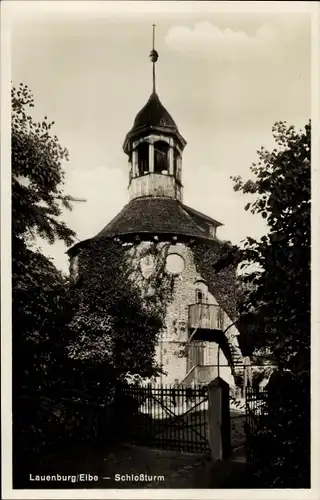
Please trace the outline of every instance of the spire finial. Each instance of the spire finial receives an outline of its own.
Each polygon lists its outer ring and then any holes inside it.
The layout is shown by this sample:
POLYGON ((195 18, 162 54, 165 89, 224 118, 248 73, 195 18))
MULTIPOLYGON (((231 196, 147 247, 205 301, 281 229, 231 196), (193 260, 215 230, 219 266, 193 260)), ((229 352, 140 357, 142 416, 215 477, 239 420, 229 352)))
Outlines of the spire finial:
POLYGON ((155 49, 155 31, 156 25, 154 24, 152 25, 153 29, 152 48, 152 49, 149 56, 153 64, 153 93, 157 92, 156 91, 155 68, 155 64, 157 61, 159 57, 159 56, 156 50, 155 49))
POLYGON ((156 25, 154 24, 152 25, 153 29, 153 39, 152 50, 156 49, 155 48, 155 31, 156 25))

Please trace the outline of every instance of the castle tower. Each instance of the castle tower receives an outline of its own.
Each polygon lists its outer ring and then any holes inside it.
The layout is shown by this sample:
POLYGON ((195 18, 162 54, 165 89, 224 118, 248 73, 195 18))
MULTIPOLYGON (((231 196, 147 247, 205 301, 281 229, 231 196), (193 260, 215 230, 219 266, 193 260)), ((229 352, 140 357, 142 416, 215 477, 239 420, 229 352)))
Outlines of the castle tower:
POLYGON ((153 46, 150 55, 153 67, 153 77, 152 94, 144 107, 140 110, 135 119, 133 126, 126 136, 123 147, 124 151, 128 155, 129 167, 129 194, 131 199, 147 196, 163 196, 182 201, 183 197, 181 171, 182 155, 186 142, 179 132, 176 124, 171 116, 161 103, 156 90, 156 83, 155 66, 159 56, 154 47, 155 24, 153 26, 153 46))
POLYGON ((131 279, 141 288, 141 301, 161 292, 167 294, 163 303, 165 310, 165 320, 156 355, 167 374, 161 381, 169 383, 208 383, 218 374, 230 384, 234 382, 235 368, 241 357, 237 338, 239 333, 233 323, 236 318, 235 305, 235 269, 231 267, 218 273, 214 272, 214 265, 223 243, 217 238, 217 229, 221 223, 183 203, 182 168, 182 157, 186 142, 180 133, 174 120, 161 103, 156 91, 155 66, 159 56, 154 47, 154 29, 153 25, 153 46, 150 56, 152 64, 152 93, 144 107, 140 110, 134 120, 133 126, 126 136, 123 147, 124 152, 128 157, 129 185, 129 201, 115 218, 108 223, 96 236, 76 244, 68 252, 70 258, 71 274, 79 279, 82 272, 82 262, 87 261, 95 262, 95 256, 90 254, 92 243, 99 241, 106 245, 112 240, 123 246, 131 266, 131 279), (186 355, 181 356, 181 345, 186 346, 186 355))

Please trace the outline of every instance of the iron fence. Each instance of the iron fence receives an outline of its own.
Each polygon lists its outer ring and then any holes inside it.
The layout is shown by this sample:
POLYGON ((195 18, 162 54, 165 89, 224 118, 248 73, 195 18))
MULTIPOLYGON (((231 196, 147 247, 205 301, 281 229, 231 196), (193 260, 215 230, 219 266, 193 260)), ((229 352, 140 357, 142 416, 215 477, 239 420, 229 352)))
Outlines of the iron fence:
POLYGON ((127 441, 146 446, 191 452, 209 452, 207 420, 208 416, 208 393, 206 387, 199 387, 191 388, 166 385, 153 386, 129 386, 123 387, 118 395, 117 413, 119 417, 118 424, 121 428, 122 438, 127 441))
POLYGON ((266 458, 266 452, 264 449, 268 444, 265 439, 267 435, 265 431, 268 429, 268 390, 260 390, 247 387, 245 395, 246 397, 246 415, 245 426, 246 440, 247 464, 250 469, 255 469, 259 468, 261 460, 266 458))

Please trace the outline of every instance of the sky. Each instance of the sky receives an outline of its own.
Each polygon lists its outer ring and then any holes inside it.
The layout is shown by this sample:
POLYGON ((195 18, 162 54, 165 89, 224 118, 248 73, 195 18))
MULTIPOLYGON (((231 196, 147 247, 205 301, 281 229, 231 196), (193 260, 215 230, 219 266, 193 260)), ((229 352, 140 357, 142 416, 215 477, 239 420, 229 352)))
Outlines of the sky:
MULTIPOLYGON (((262 145, 273 149, 272 126, 276 121, 283 120, 299 128, 304 126, 310 118, 311 47, 310 14, 294 13, 284 7, 281 12, 269 8, 264 12, 247 6, 242 12, 209 8, 215 2, 197 2, 196 8, 188 8, 194 2, 179 2, 179 8, 174 8, 175 2, 154 2, 161 7, 150 8, 151 1, 138 9, 134 6, 124 9, 121 2, 72 2, 70 9, 66 9, 67 2, 43 2, 36 2, 33 9, 17 9, 11 24, 11 77, 13 84, 26 83, 35 95, 34 115, 37 120, 46 116, 55 123, 54 130, 61 144, 68 149, 71 160, 64 165, 66 174, 65 193, 86 199, 85 203, 76 204, 73 211, 62 214, 65 222, 76 231, 79 241, 94 236, 128 203, 128 162, 121 145, 137 113, 147 101, 152 89, 152 66, 148 57, 152 41, 152 23, 156 24, 156 48, 159 54, 157 66, 157 92, 163 104, 173 117, 187 143, 183 156, 182 173, 185 204, 205 213, 224 224, 218 231, 219 238, 239 243, 247 236, 260 237, 266 232, 265 221, 243 210, 247 200, 242 194, 234 192, 231 176, 241 175, 245 179, 250 178, 250 166, 257 158, 257 151, 262 145)), ((61 270, 68 270, 68 260, 62 243, 53 246, 43 245, 44 250, 61 270)))

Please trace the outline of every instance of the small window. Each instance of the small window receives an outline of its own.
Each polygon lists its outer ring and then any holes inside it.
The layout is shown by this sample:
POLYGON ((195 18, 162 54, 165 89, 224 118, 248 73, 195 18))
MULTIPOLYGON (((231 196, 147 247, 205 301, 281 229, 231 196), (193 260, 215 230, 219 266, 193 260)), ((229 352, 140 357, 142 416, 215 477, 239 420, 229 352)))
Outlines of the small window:
POLYGON ((214 238, 216 238, 216 227, 210 224, 209 226, 208 224, 208 231, 211 237, 212 236, 214 238))
POLYGON ((206 284, 203 280, 199 280, 194 283, 195 287, 195 291, 196 303, 207 303, 208 299, 208 288, 206 284))
POLYGON ((203 303, 205 298, 204 295, 203 291, 199 289, 196 289, 196 293, 195 291, 196 297, 196 303, 200 303, 199 304, 203 303))

